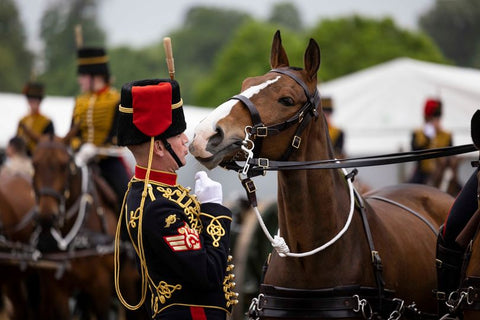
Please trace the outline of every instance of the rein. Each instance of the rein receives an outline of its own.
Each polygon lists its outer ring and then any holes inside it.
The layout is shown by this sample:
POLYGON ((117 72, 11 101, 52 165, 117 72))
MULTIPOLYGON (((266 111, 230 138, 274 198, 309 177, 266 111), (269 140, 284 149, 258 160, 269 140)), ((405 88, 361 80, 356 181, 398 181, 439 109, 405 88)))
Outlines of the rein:
MULTIPOLYGON (((307 161, 275 161, 265 158, 254 158, 252 155, 248 157, 243 166, 234 161, 221 163, 221 166, 229 170, 237 171, 242 170, 242 174, 247 174, 243 168, 248 167, 248 177, 264 175, 266 171, 295 170, 330 169, 352 168, 385 165, 409 162, 468 153, 479 150, 472 144, 465 144, 457 146, 412 151, 371 156, 349 158, 343 159, 334 159, 307 161)), ((251 141, 243 140, 242 150, 246 151, 244 146, 251 144, 251 141)))

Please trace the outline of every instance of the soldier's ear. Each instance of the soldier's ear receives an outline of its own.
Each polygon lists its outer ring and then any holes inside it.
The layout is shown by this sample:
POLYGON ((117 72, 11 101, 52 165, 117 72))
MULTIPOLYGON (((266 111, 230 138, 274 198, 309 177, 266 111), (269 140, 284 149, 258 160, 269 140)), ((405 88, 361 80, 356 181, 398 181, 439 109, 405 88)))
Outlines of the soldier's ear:
POLYGON ((165 154, 166 149, 162 141, 158 140, 155 140, 154 143, 154 148, 153 153, 157 155, 163 157, 165 154))

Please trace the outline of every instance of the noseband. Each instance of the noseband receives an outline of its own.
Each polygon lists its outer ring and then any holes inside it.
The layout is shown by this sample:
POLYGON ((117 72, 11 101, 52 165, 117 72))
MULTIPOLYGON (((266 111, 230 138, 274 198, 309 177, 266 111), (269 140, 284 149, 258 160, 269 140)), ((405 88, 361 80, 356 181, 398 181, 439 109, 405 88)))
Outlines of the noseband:
POLYGON ((290 118, 282 123, 270 125, 265 125, 261 119, 260 115, 257 108, 249 98, 241 94, 233 96, 231 99, 239 100, 246 106, 250 114, 253 125, 245 129, 249 131, 248 133, 253 140, 254 144, 253 153, 254 157, 257 158, 261 150, 264 138, 268 136, 277 134, 285 130, 298 123, 299 124, 290 144, 284 152, 280 160, 283 161, 289 158, 289 157, 294 150, 299 148, 301 143, 301 135, 303 131, 312 118, 317 118, 318 116, 317 106, 321 100, 317 88, 311 95, 306 83, 289 70, 272 69, 270 72, 278 73, 286 75, 297 82, 303 89, 307 98, 307 100, 303 106, 290 118))

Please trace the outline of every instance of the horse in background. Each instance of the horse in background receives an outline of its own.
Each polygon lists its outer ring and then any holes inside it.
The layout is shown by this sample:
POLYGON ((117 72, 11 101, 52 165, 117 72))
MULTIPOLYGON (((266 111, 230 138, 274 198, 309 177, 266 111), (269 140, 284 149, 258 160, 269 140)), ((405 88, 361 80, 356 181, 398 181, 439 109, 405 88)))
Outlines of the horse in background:
POLYGON ((28 270, 22 259, 35 255, 35 252, 27 248, 34 229, 34 214, 35 198, 30 179, 22 174, 7 174, 2 170, 0 176, 0 254, 2 254, 0 261, 0 279, 2 298, 2 304, 0 304, 0 310, 10 309, 8 312, 8 319, 30 319, 32 316, 32 309, 24 307, 27 305, 36 304, 36 298, 28 294, 31 290, 31 286, 35 280, 35 275, 28 270))
MULTIPOLYGON (((454 199, 437 189, 423 185, 398 185, 373 191, 361 196, 354 192, 349 175, 338 169, 321 169, 317 170, 279 170, 278 175, 278 214, 279 234, 284 240, 270 256, 258 298, 252 302, 251 316, 263 319, 298 318, 325 319, 332 315, 339 319, 375 315, 387 318, 401 312, 408 306, 430 314, 436 314, 437 303, 431 292, 436 286, 435 253, 436 231, 444 220, 454 199), (395 301, 402 305, 395 307, 395 301)), ((320 64, 320 51, 317 43, 311 38, 304 56, 304 68, 290 67, 278 30, 273 39, 270 60, 272 70, 264 75, 245 79, 242 84, 242 92, 218 107, 196 127, 194 137, 190 145, 190 152, 209 169, 236 160, 245 160, 253 154, 257 159, 286 160, 300 162, 333 159, 334 155, 317 97, 317 74, 320 64)))
MULTIPOLYGON (((116 301, 113 280, 113 255, 114 239, 117 222, 117 214, 111 208, 113 202, 104 195, 111 193, 100 192, 98 186, 105 188, 106 184, 99 183, 90 167, 85 164, 77 165, 74 154, 69 146, 70 139, 77 133, 75 127, 64 137, 50 135, 32 136, 38 143, 32 157, 34 169, 33 188, 36 198, 36 232, 38 236, 36 240, 37 247, 42 253, 43 258, 59 263, 59 268, 38 270, 40 277, 40 299, 38 315, 40 319, 71 319, 70 300, 74 296, 82 319, 89 319, 92 314, 98 320, 109 319, 112 307, 121 308, 113 305, 116 301)), ((121 277, 128 285, 126 294, 133 299, 137 298, 139 278, 136 272, 134 261, 127 248, 122 253, 122 259, 126 259, 121 277)), ((126 312, 127 319, 137 319, 142 316, 141 312, 126 312)))

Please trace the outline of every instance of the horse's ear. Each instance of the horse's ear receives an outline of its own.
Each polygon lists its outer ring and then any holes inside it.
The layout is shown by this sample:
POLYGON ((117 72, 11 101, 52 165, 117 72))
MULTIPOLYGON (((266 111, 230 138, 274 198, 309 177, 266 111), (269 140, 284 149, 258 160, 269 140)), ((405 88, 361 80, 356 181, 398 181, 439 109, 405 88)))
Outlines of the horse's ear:
POLYGON ((62 138, 62 142, 66 145, 69 144, 71 139, 76 136, 80 128, 80 124, 78 123, 74 125, 73 125, 67 134, 62 138))
POLYGON ((289 63, 287 55, 284 48, 283 48, 280 34, 280 30, 277 30, 274 36, 272 44, 270 62, 271 68, 273 69, 281 67, 288 67, 289 63))
POLYGON ((308 75, 311 80, 316 79, 318 70, 320 66, 320 49, 317 43, 314 39, 311 38, 305 53, 304 60, 305 69, 308 75))
POLYGON ((477 110, 472 117, 471 122, 471 134, 472 140, 476 148, 480 150, 480 110, 477 110))
POLYGON ((37 144, 40 139, 41 135, 38 134, 32 130, 27 126, 22 123, 21 122, 20 126, 23 131, 28 137, 29 138, 37 144))

